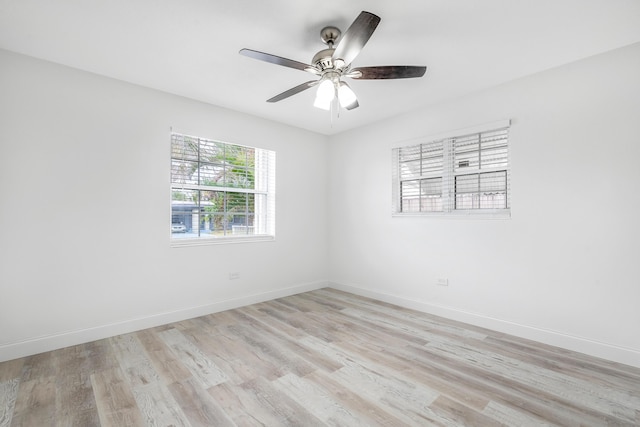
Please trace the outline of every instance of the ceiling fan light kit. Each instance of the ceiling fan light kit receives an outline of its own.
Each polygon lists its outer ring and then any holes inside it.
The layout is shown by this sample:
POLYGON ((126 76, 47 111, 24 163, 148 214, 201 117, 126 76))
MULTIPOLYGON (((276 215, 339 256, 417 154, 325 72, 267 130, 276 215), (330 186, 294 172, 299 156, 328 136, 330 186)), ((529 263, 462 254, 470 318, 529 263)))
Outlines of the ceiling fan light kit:
POLYGON ((308 81, 286 91, 267 100, 267 102, 277 102, 315 86, 318 86, 314 103, 315 107, 330 111, 340 107, 349 110, 359 107, 356 95, 342 77, 364 80, 375 79, 398 79, 422 77, 426 71, 426 66, 379 66, 351 68, 352 63, 372 35, 380 21, 379 17, 363 10, 343 35, 338 28, 331 26, 323 28, 320 33, 321 39, 328 47, 320 51, 313 57, 311 65, 270 54, 248 49, 241 49, 240 54, 249 57, 278 65, 296 69, 321 77, 317 80, 308 81))
POLYGON ((335 85, 333 80, 329 78, 325 80, 324 75, 321 82, 318 86, 314 103, 314 106, 321 109, 329 111, 331 106, 331 103, 335 97, 335 85))

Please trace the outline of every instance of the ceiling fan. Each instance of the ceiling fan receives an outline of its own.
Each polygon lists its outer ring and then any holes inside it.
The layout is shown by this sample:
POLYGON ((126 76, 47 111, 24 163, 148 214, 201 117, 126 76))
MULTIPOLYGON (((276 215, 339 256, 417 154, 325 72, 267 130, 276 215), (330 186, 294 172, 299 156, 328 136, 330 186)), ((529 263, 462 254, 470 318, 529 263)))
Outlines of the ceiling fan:
POLYGON ((426 71, 426 66, 376 66, 351 68, 352 63, 370 38, 381 20, 379 16, 363 10, 343 35, 338 28, 331 26, 326 27, 321 30, 321 39, 328 47, 320 51, 313 57, 311 65, 274 55, 249 49, 241 49, 239 53, 248 57, 279 65, 304 71, 316 75, 319 79, 305 82, 267 100, 272 103, 280 101, 317 85, 318 86, 314 106, 327 110, 335 109, 339 106, 351 110, 359 106, 356 95, 347 83, 342 81, 342 77, 365 80, 374 79, 397 79, 422 77, 426 71))

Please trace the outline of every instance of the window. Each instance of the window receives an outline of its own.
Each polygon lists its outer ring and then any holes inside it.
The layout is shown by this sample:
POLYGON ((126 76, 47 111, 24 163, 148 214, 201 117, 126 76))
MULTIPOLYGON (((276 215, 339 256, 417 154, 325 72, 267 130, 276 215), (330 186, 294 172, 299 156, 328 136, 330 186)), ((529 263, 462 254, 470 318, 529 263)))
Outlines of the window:
POLYGON ((262 149, 237 145, 174 133, 171 134, 171 243, 184 244, 272 239, 275 235, 275 152, 262 149))
POLYGON ((510 212, 510 174, 508 156, 508 138, 509 122, 500 122, 502 126, 485 131, 465 133, 457 136, 449 136, 393 149, 393 214, 442 214, 451 215, 492 214, 496 216, 508 216, 510 212))

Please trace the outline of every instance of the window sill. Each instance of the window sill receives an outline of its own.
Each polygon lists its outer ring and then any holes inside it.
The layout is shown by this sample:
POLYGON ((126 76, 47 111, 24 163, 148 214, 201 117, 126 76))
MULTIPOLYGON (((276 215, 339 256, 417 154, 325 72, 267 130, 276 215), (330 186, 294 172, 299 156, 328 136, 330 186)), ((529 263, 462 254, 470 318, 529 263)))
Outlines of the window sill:
POLYGON ((264 242, 275 241, 275 236, 271 235, 255 235, 251 236, 231 236, 227 237, 203 238, 171 238, 170 243, 170 247, 174 247, 178 248, 181 247, 204 246, 211 245, 230 244, 243 243, 264 242))
POLYGON ((510 209, 502 209, 498 210, 463 210, 451 212, 423 212, 397 213, 392 213, 392 217, 418 217, 444 219, 464 219, 497 220, 511 219, 511 214, 510 209))

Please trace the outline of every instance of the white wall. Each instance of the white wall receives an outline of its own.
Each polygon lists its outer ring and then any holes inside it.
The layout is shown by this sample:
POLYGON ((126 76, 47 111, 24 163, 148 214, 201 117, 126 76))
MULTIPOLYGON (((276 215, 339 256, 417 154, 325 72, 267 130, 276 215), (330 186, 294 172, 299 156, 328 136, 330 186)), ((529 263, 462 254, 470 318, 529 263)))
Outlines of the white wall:
POLYGON ((327 138, 319 135, 215 107, 0 50, 0 360, 7 359, 205 313, 320 287, 326 285, 327 263, 326 167, 327 138), (169 248, 169 131, 171 126, 203 136, 276 150, 277 156, 277 241, 269 242, 177 248, 169 248), (229 281, 229 272, 240 272, 240 280, 229 281))
POLYGON ((640 44, 635 45, 522 79, 434 108, 422 110, 334 137, 330 143, 329 195, 330 215, 330 280, 339 288, 629 364, 640 366, 640 110, 640 44), (512 213, 511 220, 463 220, 391 217, 391 147, 401 145, 403 141, 502 119, 511 119, 512 213), (435 286, 436 278, 449 278, 449 287, 435 286))

